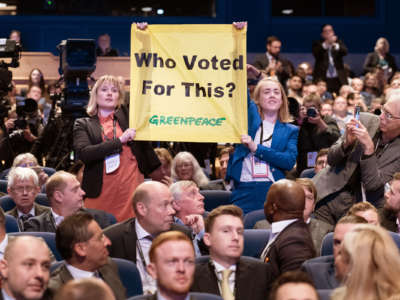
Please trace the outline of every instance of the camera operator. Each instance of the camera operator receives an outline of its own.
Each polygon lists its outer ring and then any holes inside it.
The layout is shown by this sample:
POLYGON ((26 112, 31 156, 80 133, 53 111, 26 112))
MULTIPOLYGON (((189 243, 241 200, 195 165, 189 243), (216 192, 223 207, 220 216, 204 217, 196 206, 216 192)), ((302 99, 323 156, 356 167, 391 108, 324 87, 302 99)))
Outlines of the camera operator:
POLYGON ((323 148, 329 148, 340 136, 340 132, 336 121, 328 115, 324 116, 320 116, 321 103, 320 96, 316 94, 312 94, 304 98, 299 114, 302 120, 299 133, 298 142, 297 170, 297 174, 299 174, 305 169, 314 167, 318 151, 323 148))

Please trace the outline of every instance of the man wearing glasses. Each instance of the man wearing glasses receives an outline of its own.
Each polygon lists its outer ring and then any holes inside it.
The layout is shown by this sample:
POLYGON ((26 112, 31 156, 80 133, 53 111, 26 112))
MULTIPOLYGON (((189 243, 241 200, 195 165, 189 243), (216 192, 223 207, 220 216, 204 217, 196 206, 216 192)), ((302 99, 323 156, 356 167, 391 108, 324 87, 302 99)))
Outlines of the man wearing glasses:
POLYGON ((360 121, 353 119, 346 125, 346 132, 330 149, 328 155, 328 167, 320 172, 312 179, 316 186, 319 198, 315 213, 316 217, 334 225, 340 217, 346 213, 353 203, 361 201, 367 201, 378 207, 382 207, 384 198, 384 185, 391 180, 394 173, 400 171, 400 97, 395 95, 386 102, 382 109, 382 114, 378 117, 368 113, 360 113, 360 121))
POLYGON ((34 203, 36 197, 40 190, 38 177, 35 171, 31 168, 17 167, 10 170, 8 177, 8 183, 7 192, 14 201, 16 205, 13 209, 6 213, 16 218, 20 227, 20 231, 24 231, 24 222, 25 222, 32 217, 40 215, 45 212, 50 211, 49 208, 34 203))

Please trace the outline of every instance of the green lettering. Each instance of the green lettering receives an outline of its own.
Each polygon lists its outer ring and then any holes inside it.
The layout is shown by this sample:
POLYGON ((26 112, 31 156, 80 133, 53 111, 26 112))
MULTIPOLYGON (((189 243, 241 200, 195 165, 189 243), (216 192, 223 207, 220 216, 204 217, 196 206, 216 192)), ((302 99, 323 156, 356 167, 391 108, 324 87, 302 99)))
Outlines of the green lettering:
POLYGON ((174 123, 173 121, 174 125, 178 125, 179 123, 179 121, 180 117, 174 117, 174 123))
POLYGON ((200 126, 201 124, 201 122, 202 118, 200 117, 201 118, 197 118, 195 122, 196 127, 197 126, 200 126))
POLYGON ((216 125, 215 118, 211 118, 213 119, 210 119, 210 124, 211 126, 215 126, 216 125))
POLYGON ((160 116, 160 125, 165 125, 166 124, 165 120, 165 116, 160 116))
POLYGON ((149 120, 150 125, 151 124, 158 125, 158 117, 157 115, 153 115, 149 120))
POLYGON ((218 126, 221 126, 222 125, 222 121, 226 120, 226 118, 218 118, 216 122, 217 127, 218 126))
POLYGON ((173 117, 174 116, 170 116, 168 117, 167 118, 167 123, 168 125, 172 125, 173 117))

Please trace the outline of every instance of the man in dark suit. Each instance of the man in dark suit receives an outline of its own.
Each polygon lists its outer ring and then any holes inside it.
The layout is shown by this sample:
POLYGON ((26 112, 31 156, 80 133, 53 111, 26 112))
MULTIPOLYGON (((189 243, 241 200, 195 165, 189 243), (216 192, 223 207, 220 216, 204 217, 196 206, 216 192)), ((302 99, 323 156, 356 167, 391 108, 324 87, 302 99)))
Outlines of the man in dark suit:
POLYGON ((268 36, 266 43, 266 53, 258 56, 257 55, 253 64, 257 69, 266 71, 268 75, 272 76, 276 75, 284 88, 286 86, 286 82, 294 73, 294 69, 293 65, 289 60, 285 58, 280 55, 281 47, 282 43, 277 37, 273 36, 268 36))
POLYGON ((116 300, 114 294, 111 289, 103 280, 96 278, 84 278, 86 279, 70 280, 64 285, 60 289, 55 296, 55 299, 82 300, 116 300))
POLYGON ((38 216, 51 210, 49 208, 39 205, 34 202, 36 197, 40 190, 39 181, 38 177, 35 171, 30 168, 17 167, 10 170, 8 177, 8 185, 7 189, 8 193, 14 201, 16 205, 14 208, 6 213, 16 218, 20 229, 20 231, 25 231, 24 224, 27 220, 35 216, 38 216))
POLYGON ((26 222, 24 224, 25 231, 44 232, 55 232, 57 227, 65 217, 69 216, 79 211, 90 213, 95 219, 102 229, 110 225, 110 220, 104 211, 83 208, 83 197, 85 193, 81 188, 80 184, 75 175, 64 171, 58 171, 51 176, 46 183, 46 190, 47 196, 50 201, 51 208, 39 216, 30 219, 26 222))
POLYGON ((167 186, 157 181, 147 181, 138 186, 133 196, 132 204, 136 217, 116 224, 109 227, 104 230, 105 235, 111 240, 112 244, 109 246, 110 256, 129 260, 137 264, 142 280, 144 293, 154 293, 156 289, 156 282, 147 272, 146 267, 149 262, 149 251, 153 239, 161 233, 166 231, 173 230, 181 231, 191 237, 191 230, 186 227, 174 223, 173 217, 175 214, 172 204, 173 198, 167 186))
POLYGON ((269 287, 273 279, 271 275, 269 266, 257 260, 241 257, 244 245, 242 211, 239 207, 232 205, 225 205, 214 209, 207 217, 205 226, 206 230, 204 237, 205 244, 209 246, 210 256, 209 260, 197 263, 194 280, 191 290, 195 292, 202 292, 220 295, 225 299, 250 299, 255 300, 268 298, 269 287))
POLYGON ((186 299, 195 300, 195 297, 188 295, 189 290, 193 280, 193 276, 195 268, 195 257, 193 245, 188 237, 183 233, 175 231, 171 231, 162 233, 155 238, 152 244, 149 255, 150 257, 150 262, 147 267, 149 273, 157 282, 157 292, 152 295, 143 296, 140 300, 182 299, 186 299))
POLYGON ((119 278, 117 267, 109 257, 107 248, 110 244, 110 240, 103 234, 102 230, 94 219, 90 214, 78 212, 67 217, 56 229, 56 242, 57 248, 65 261, 61 266, 52 272, 49 284, 49 289, 54 293, 63 285, 67 282, 73 279, 77 279, 95 277, 102 278, 105 283, 107 283, 113 292, 117 300, 122 300, 126 298, 125 289, 119 278))
POLYGON ((331 224, 335 224, 355 202, 368 201, 378 208, 383 206, 385 184, 391 180, 394 173, 400 171, 400 96, 394 95, 386 102, 382 109, 382 114, 378 117, 368 113, 360 113, 360 121, 353 119, 346 125, 346 132, 335 144, 330 147, 328 155, 328 166, 315 175, 312 179, 317 188, 319 200, 316 206, 316 217, 331 224))
POLYGON ((18 236, 10 239, 5 251, 4 257, 0 262, 0 272, 2 280, 0 299, 11 300, 9 299, 28 300, 48 299, 48 293, 45 293, 50 275, 49 272, 51 262, 50 251, 43 239, 31 236, 18 236))
POLYGON ((291 180, 283 179, 271 184, 264 207, 266 219, 271 223, 271 232, 270 239, 262 252, 261 259, 267 263, 272 269, 274 279, 286 271, 299 269, 302 263, 306 260, 312 258, 316 254, 311 235, 306 224, 303 219, 303 215, 305 204, 305 194, 301 185, 291 180))
POLYGON ((305 261, 302 266, 302 270, 308 273, 313 281, 317 289, 334 289, 338 287, 344 278, 345 274, 340 273, 340 267, 338 271, 335 268, 335 261, 338 256, 342 242, 346 233, 350 231, 358 224, 367 224, 366 220, 358 216, 353 215, 349 216, 346 216, 340 219, 335 228, 333 239, 333 255, 319 257, 305 261))
POLYGON ((347 75, 344 67, 343 58, 347 53, 347 49, 344 43, 340 40, 336 36, 332 26, 329 23, 322 26, 321 40, 313 42, 312 50, 315 60, 313 79, 316 82, 321 79, 326 81, 328 91, 337 93, 342 85, 347 84, 347 75))

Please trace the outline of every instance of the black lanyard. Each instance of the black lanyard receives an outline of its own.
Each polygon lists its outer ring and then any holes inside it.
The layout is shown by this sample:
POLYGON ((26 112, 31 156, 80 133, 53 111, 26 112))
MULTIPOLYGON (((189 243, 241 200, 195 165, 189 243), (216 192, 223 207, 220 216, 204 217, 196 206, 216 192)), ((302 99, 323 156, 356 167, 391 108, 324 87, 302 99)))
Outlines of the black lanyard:
POLYGON ((137 246, 139 253, 139 255, 142 261, 142 263, 145 269, 145 271, 147 271, 146 269, 147 265, 146 260, 145 260, 141 245, 140 246, 140 241, 138 238, 137 242, 137 246))
POLYGON ((265 140, 261 139, 263 138, 263 123, 262 121, 261 127, 260 142, 261 146, 264 142, 267 142, 272 139, 272 134, 266 139, 265 140))
MULTIPOLYGON (((117 139, 116 138, 116 119, 114 116, 113 121, 113 140, 117 139)), ((107 141, 111 141, 110 140, 106 135, 104 131, 104 129, 102 125, 100 123, 101 130, 105 140, 107 141)))

